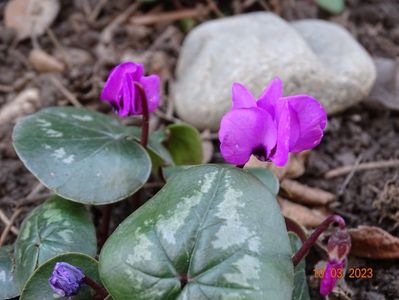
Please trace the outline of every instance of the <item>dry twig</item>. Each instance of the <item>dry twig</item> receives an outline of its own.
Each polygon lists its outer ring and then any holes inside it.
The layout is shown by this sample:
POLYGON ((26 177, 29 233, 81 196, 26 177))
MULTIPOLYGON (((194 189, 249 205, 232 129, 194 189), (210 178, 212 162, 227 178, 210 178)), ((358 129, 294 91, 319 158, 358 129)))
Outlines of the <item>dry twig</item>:
POLYGON ((198 7, 193 9, 185 9, 169 12, 165 12, 154 14, 150 14, 139 16, 135 16, 131 18, 131 23, 137 25, 151 25, 161 23, 166 23, 188 18, 200 18, 206 15, 207 11, 202 7, 198 7))
POLYGON ((14 222, 20 213, 21 213, 22 209, 20 208, 19 208, 15 210, 9 221, 9 224, 7 224, 0 237, 0 248, 1 248, 5 241, 11 229, 14 222))
POLYGON ((379 161, 373 162, 361 163, 356 166, 357 165, 354 165, 339 167, 335 169, 329 171, 323 176, 327 179, 329 179, 347 174, 353 171, 367 170, 371 170, 383 168, 392 168, 399 167, 399 160, 388 160, 386 161, 379 161))
POLYGON ((67 99, 70 102, 75 106, 77 107, 81 107, 83 106, 73 94, 56 78, 54 77, 50 77, 50 80, 53 84, 67 99))
POLYGON ((10 221, 3 211, 4 210, 0 209, 0 220, 7 226, 9 226, 10 223, 12 226, 11 226, 10 230, 14 235, 18 235, 19 231, 15 226, 13 226, 10 221))

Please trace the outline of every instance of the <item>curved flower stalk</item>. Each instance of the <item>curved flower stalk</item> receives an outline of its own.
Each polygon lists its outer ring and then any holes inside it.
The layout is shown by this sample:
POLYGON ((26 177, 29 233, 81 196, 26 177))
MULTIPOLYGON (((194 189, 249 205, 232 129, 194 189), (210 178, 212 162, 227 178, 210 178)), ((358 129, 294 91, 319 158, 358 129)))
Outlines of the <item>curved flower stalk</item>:
POLYGON ((252 154, 262 161, 272 161, 278 166, 283 166, 287 163, 289 152, 299 152, 313 148, 320 143, 327 121, 326 112, 317 100, 307 95, 282 96, 282 81, 276 77, 265 89, 261 96, 257 100, 242 84, 234 83, 232 89, 232 109, 222 117, 219 133, 219 139, 221 143, 221 152, 226 161, 238 165, 246 164, 252 154))

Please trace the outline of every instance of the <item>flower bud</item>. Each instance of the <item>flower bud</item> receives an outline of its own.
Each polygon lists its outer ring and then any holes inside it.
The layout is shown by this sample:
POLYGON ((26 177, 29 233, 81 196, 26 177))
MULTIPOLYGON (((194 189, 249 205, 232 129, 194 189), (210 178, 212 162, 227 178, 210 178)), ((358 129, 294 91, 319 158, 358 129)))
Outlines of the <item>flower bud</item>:
POLYGON ((81 269, 65 262, 57 262, 55 266, 52 274, 48 281, 50 286, 55 293, 60 296, 65 297, 69 297, 77 294, 79 290, 85 276, 81 269))
POLYGON ((339 262, 344 261, 349 252, 351 247, 351 238, 347 230, 345 229, 336 229, 330 237, 328 241, 327 250, 328 250, 329 260, 339 262))

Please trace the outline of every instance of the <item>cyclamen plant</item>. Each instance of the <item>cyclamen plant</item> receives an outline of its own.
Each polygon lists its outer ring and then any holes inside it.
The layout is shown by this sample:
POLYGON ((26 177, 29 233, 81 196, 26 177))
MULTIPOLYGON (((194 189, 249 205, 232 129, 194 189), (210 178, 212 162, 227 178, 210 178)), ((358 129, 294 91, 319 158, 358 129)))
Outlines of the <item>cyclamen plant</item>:
MULTIPOLYGON (((62 107, 47 108, 18 122, 13 133, 14 147, 27 168, 47 187, 57 195, 33 210, 24 220, 13 251, 6 252, 16 265, 6 275, 10 282, 6 297, 21 295, 19 299, 52 299, 54 295, 79 299, 269 299, 309 299, 306 282, 303 259, 322 232, 332 224, 338 224, 328 243, 329 260, 319 289, 322 296, 330 293, 338 280, 330 269, 343 271, 350 244, 344 221, 340 216, 330 216, 308 238, 300 226, 282 216, 276 199, 280 183, 268 169, 241 169, 251 156, 283 166, 287 163, 289 153, 311 149, 320 143, 326 123, 326 113, 317 100, 307 95, 282 97, 282 81, 278 78, 272 80, 258 100, 240 83, 232 84, 233 108, 222 118, 219 133, 221 154, 227 162, 240 167, 213 164, 192 166, 201 162, 201 140, 197 130, 185 124, 172 124, 161 130, 149 134, 149 114, 158 108, 160 101, 160 78, 156 75, 145 76, 142 64, 126 62, 115 67, 111 72, 101 94, 101 99, 109 103, 119 117, 142 116, 142 128, 122 125, 115 118, 82 108, 62 107), (158 178, 161 169, 166 182, 161 190, 122 222, 101 247, 98 262, 95 229, 86 205, 104 205, 124 200, 141 189, 150 178, 158 178)), ((102 222, 108 226, 106 216, 102 222)))

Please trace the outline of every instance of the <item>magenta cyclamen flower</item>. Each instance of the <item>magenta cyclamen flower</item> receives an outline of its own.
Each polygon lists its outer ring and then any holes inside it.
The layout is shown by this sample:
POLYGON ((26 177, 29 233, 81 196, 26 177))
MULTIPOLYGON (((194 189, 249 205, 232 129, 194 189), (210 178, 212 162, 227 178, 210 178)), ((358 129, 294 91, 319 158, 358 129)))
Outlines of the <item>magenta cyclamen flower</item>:
POLYGON ((55 293, 60 296, 65 297, 69 297, 77 294, 80 288, 83 281, 84 275, 80 268, 76 267, 65 262, 57 262, 55 266, 52 274, 48 281, 50 286, 55 293))
POLYGON ((131 62, 124 62, 114 68, 109 75, 101 94, 101 99, 110 103, 119 116, 124 117, 131 115, 139 115, 143 113, 142 103, 139 88, 142 88, 147 99, 148 111, 153 112, 158 107, 160 99, 160 80, 158 75, 154 75, 144 76, 144 69, 142 64, 131 62))
POLYGON ((344 277, 345 273, 345 268, 346 258, 350 250, 351 246, 351 239, 349 234, 346 229, 336 229, 333 233, 329 239, 327 248, 329 257, 323 277, 320 284, 320 294, 324 296, 328 295, 332 291, 338 280, 344 277))
POLYGON ((282 81, 278 78, 274 78, 266 88, 258 100, 242 85, 234 82, 232 89, 232 109, 222 117, 219 133, 219 139, 221 143, 221 152, 226 161, 238 165, 246 164, 252 154, 262 161, 272 161, 278 166, 283 166, 287 163, 289 152, 299 152, 313 148, 319 144, 323 135, 323 131, 327 124, 326 112, 317 100, 307 95, 282 96, 282 81))

